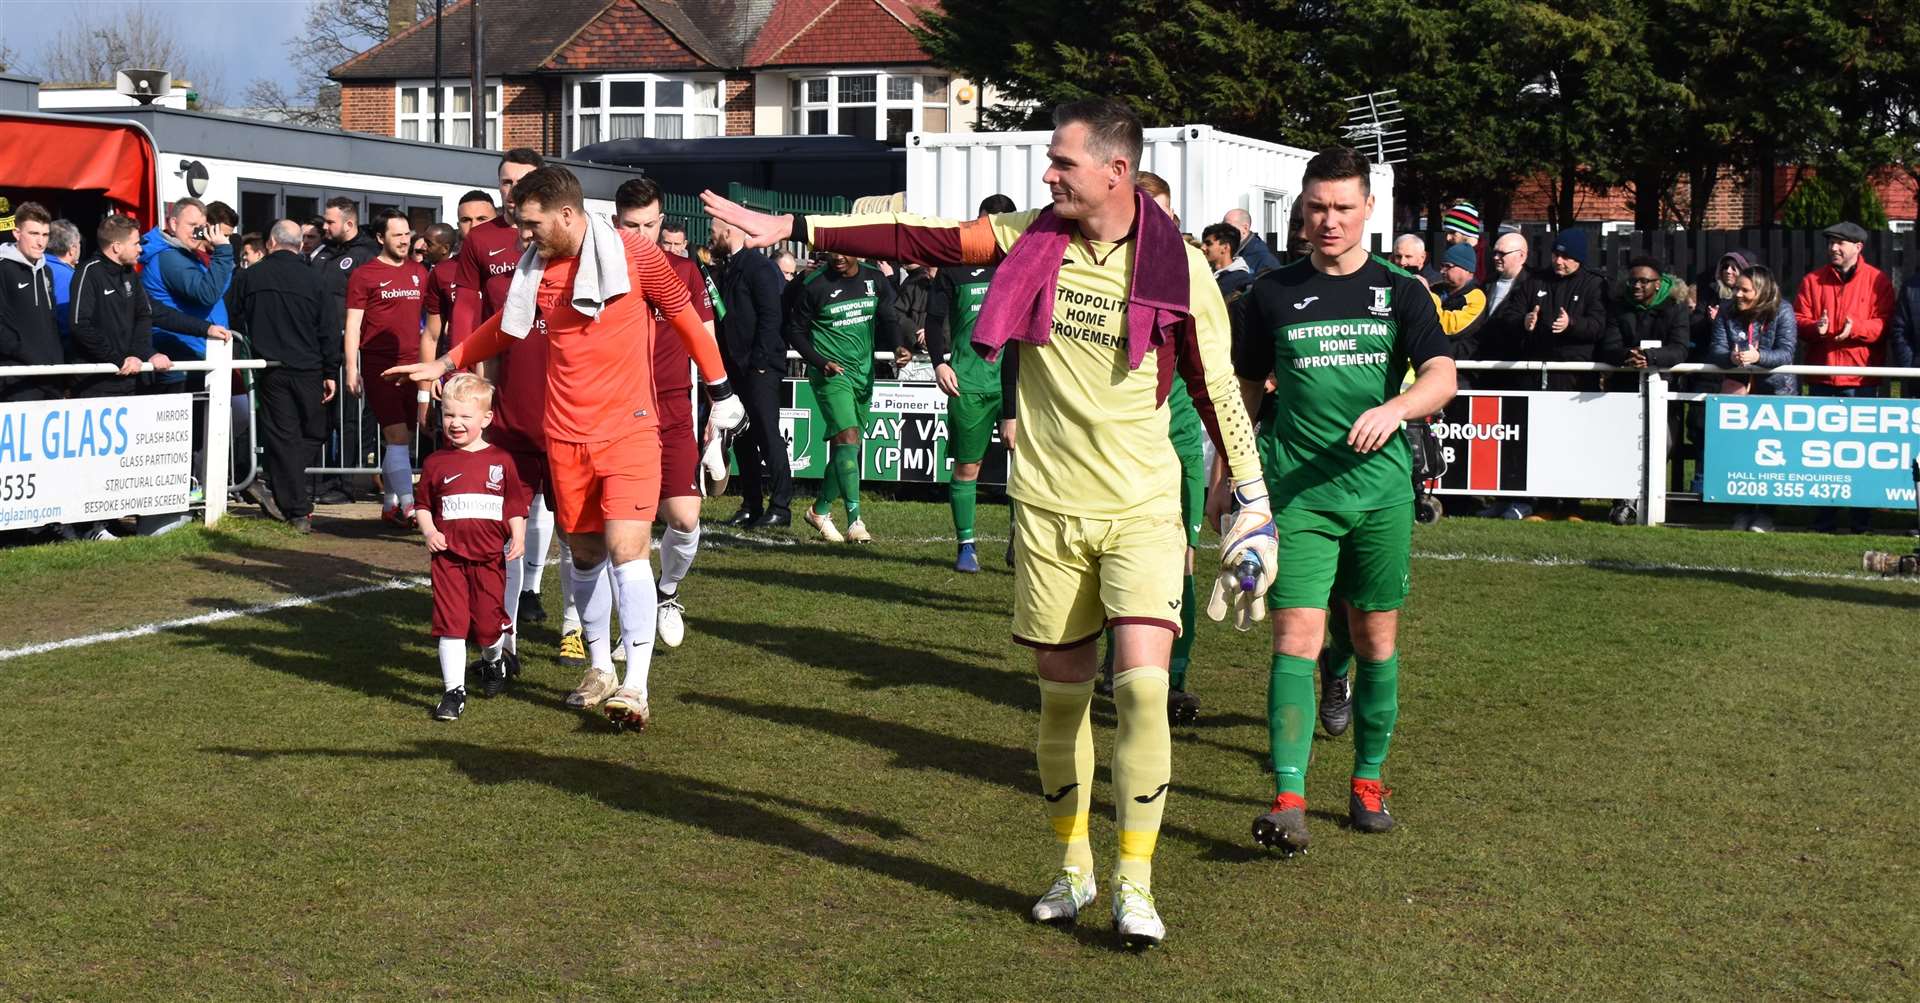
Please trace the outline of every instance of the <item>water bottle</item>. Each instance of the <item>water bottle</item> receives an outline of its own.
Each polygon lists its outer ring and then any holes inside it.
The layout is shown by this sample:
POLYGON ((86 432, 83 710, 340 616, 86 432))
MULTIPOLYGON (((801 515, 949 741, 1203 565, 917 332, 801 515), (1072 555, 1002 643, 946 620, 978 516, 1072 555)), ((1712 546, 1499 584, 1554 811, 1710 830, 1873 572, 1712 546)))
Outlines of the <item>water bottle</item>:
POLYGON ((1263 566, 1258 554, 1250 550, 1243 557, 1236 567, 1235 573, 1243 592, 1252 592, 1256 589, 1263 566))

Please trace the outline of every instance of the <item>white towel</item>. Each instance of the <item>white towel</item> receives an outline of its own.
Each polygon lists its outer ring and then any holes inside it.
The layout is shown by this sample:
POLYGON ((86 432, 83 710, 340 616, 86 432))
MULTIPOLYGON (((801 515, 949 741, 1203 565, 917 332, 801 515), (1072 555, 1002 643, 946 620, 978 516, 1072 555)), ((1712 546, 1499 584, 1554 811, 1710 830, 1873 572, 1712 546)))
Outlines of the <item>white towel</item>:
MULTIPOLYGON (((579 253, 580 263, 573 284, 571 303, 574 309, 594 319, 607 302, 632 291, 625 247, 621 237, 609 220, 599 215, 587 213, 587 228, 579 253)), ((545 262, 530 245, 516 267, 502 315, 501 329, 510 336, 523 339, 532 329, 537 305, 537 294, 544 271, 545 262)))

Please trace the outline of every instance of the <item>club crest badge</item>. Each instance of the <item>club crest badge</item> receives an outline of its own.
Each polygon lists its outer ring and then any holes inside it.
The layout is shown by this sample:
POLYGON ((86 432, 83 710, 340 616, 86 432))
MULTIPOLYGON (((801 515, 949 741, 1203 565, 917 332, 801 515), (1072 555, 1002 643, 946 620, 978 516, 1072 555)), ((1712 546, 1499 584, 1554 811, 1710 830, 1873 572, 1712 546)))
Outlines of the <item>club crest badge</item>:
POLYGON ((1390 312, 1391 287, 1369 287, 1373 296, 1369 311, 1376 316, 1387 316, 1390 312))

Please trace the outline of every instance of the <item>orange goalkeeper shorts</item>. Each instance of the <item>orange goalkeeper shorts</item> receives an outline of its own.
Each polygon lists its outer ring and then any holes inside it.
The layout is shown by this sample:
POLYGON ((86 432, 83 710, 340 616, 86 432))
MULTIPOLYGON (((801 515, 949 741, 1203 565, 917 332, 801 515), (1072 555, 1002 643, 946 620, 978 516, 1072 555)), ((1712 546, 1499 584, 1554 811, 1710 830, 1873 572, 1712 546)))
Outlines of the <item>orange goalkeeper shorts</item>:
POLYGON ((614 441, 577 443, 549 439, 547 452, 556 505, 556 521, 565 532, 601 532, 609 520, 653 521, 657 510, 661 483, 660 439, 656 428, 644 428, 614 441))

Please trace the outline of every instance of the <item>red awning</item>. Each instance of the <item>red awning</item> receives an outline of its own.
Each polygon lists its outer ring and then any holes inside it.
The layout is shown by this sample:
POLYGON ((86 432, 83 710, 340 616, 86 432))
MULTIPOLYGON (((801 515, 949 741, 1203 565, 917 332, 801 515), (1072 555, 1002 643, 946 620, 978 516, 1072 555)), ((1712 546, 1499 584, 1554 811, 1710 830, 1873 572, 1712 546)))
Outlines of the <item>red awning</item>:
POLYGON ((31 188, 102 192, 117 210, 133 216, 144 230, 158 224, 157 151, 145 130, 131 123, 15 113, 0 113, 0 188, 31 188))

